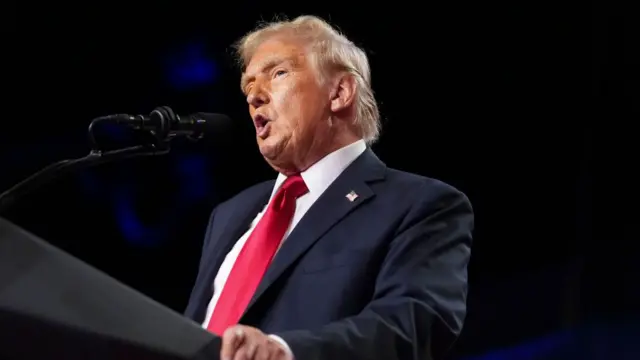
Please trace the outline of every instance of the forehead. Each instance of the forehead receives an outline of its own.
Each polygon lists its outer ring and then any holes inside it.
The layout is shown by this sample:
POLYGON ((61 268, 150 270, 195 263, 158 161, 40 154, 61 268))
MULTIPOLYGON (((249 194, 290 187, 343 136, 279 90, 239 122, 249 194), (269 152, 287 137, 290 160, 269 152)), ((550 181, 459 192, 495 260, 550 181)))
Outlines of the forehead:
POLYGON ((299 42, 292 40, 277 38, 268 40, 260 44, 255 50, 248 63, 242 76, 242 82, 243 84, 255 77, 259 73, 267 71, 271 68, 285 62, 297 67, 306 66, 306 48, 299 42))

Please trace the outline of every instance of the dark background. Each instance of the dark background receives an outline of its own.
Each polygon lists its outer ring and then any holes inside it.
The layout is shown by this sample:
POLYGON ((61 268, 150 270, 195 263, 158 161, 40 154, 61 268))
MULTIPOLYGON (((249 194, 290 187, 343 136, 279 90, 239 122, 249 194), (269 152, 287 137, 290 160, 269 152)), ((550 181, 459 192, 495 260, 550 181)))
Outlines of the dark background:
MULTIPOLYGON (((637 329, 638 280, 637 261, 632 257, 636 185, 631 176, 637 165, 637 148, 632 130, 639 116, 638 21, 633 21, 625 4, 550 2, 443 2, 419 4, 343 2, 306 5, 239 0, 229 3, 119 4, 115 2, 8 5, 2 33, 6 35, 4 81, 7 115, 0 133, 0 189, 5 189, 53 161, 84 156, 89 150, 85 129, 92 118, 113 113, 145 114, 164 104, 183 114, 204 111, 230 114, 237 126, 227 137, 194 143, 176 140, 168 156, 127 161, 82 171, 39 189, 6 214, 9 219, 177 311, 183 311, 196 273, 201 243, 210 209, 249 185, 276 177, 259 156, 230 45, 261 20, 270 20, 276 15, 316 14, 330 21, 369 53, 375 91, 384 118, 383 135, 373 150, 391 167, 435 177, 456 186, 470 197, 476 212, 475 244, 470 272, 471 283, 468 322, 452 357, 482 359, 624 359, 637 356, 638 344, 630 340, 637 329)), ((128 133, 109 128, 102 130, 101 142, 115 146, 127 143, 128 133)))

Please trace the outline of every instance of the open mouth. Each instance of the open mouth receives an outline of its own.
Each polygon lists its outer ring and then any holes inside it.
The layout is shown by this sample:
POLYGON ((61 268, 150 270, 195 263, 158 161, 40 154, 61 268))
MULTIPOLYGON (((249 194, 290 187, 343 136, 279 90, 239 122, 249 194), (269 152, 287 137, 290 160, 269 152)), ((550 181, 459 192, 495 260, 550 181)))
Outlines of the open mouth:
POLYGON ((255 125, 258 130, 262 128, 267 124, 269 120, 264 116, 260 114, 258 114, 254 117, 254 121, 255 125))
POLYGON ((254 124, 256 128, 257 135, 262 138, 264 138, 268 135, 270 120, 266 116, 259 114, 257 114, 254 118, 254 124))

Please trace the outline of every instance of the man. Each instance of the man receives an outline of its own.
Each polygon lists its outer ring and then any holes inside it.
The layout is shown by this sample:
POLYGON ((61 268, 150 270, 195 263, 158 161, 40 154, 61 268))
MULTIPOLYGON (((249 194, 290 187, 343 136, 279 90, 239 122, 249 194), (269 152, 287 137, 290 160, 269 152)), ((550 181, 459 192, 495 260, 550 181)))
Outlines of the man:
POLYGON ((332 359, 429 359, 441 357, 461 330, 466 308, 467 275, 473 220, 472 208, 464 194, 439 181, 387 168, 367 146, 378 138, 379 116, 371 88, 369 64, 363 51, 318 18, 306 16, 291 21, 271 24, 245 36, 239 43, 238 51, 243 67, 241 84, 256 128, 258 147, 265 160, 279 173, 277 179, 251 187, 215 208, 206 233, 199 273, 185 314, 223 338, 221 359, 332 359))

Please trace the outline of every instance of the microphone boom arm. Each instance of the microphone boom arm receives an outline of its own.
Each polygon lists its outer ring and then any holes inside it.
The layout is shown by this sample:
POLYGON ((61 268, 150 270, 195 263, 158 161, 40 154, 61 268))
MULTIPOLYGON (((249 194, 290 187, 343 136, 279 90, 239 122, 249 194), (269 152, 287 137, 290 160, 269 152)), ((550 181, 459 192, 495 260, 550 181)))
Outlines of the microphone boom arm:
MULTIPOLYGON (((88 129, 88 138, 91 148, 90 154, 81 158, 64 160, 54 163, 37 172, 8 190, 0 194, 0 214, 4 213, 10 207, 21 198, 40 186, 54 180, 58 177, 71 172, 85 168, 110 162, 136 157, 163 155, 169 153, 171 140, 176 134, 172 132, 172 126, 176 127, 175 131, 180 131, 181 118, 172 111, 167 105, 155 108, 148 117, 120 114, 98 117, 91 122, 88 129), (133 120, 134 127, 140 129, 147 137, 147 144, 108 151, 102 151, 99 146, 94 133, 98 124, 108 122, 124 122, 130 124, 133 120), (145 121, 149 122, 150 128, 144 128, 145 121)), ((189 130, 201 136, 200 130, 208 121, 222 123, 231 123, 228 117, 218 114, 211 114, 199 113, 197 117, 191 117, 182 123, 189 126, 189 130)))
POLYGON ((74 171, 98 165, 120 160, 137 157, 163 155, 169 153, 170 149, 168 141, 158 144, 152 144, 135 146, 109 151, 99 151, 94 149, 87 155, 81 158, 64 160, 51 164, 22 181, 0 195, 0 214, 2 214, 22 197, 26 195, 40 186, 52 181, 61 176, 74 171))

